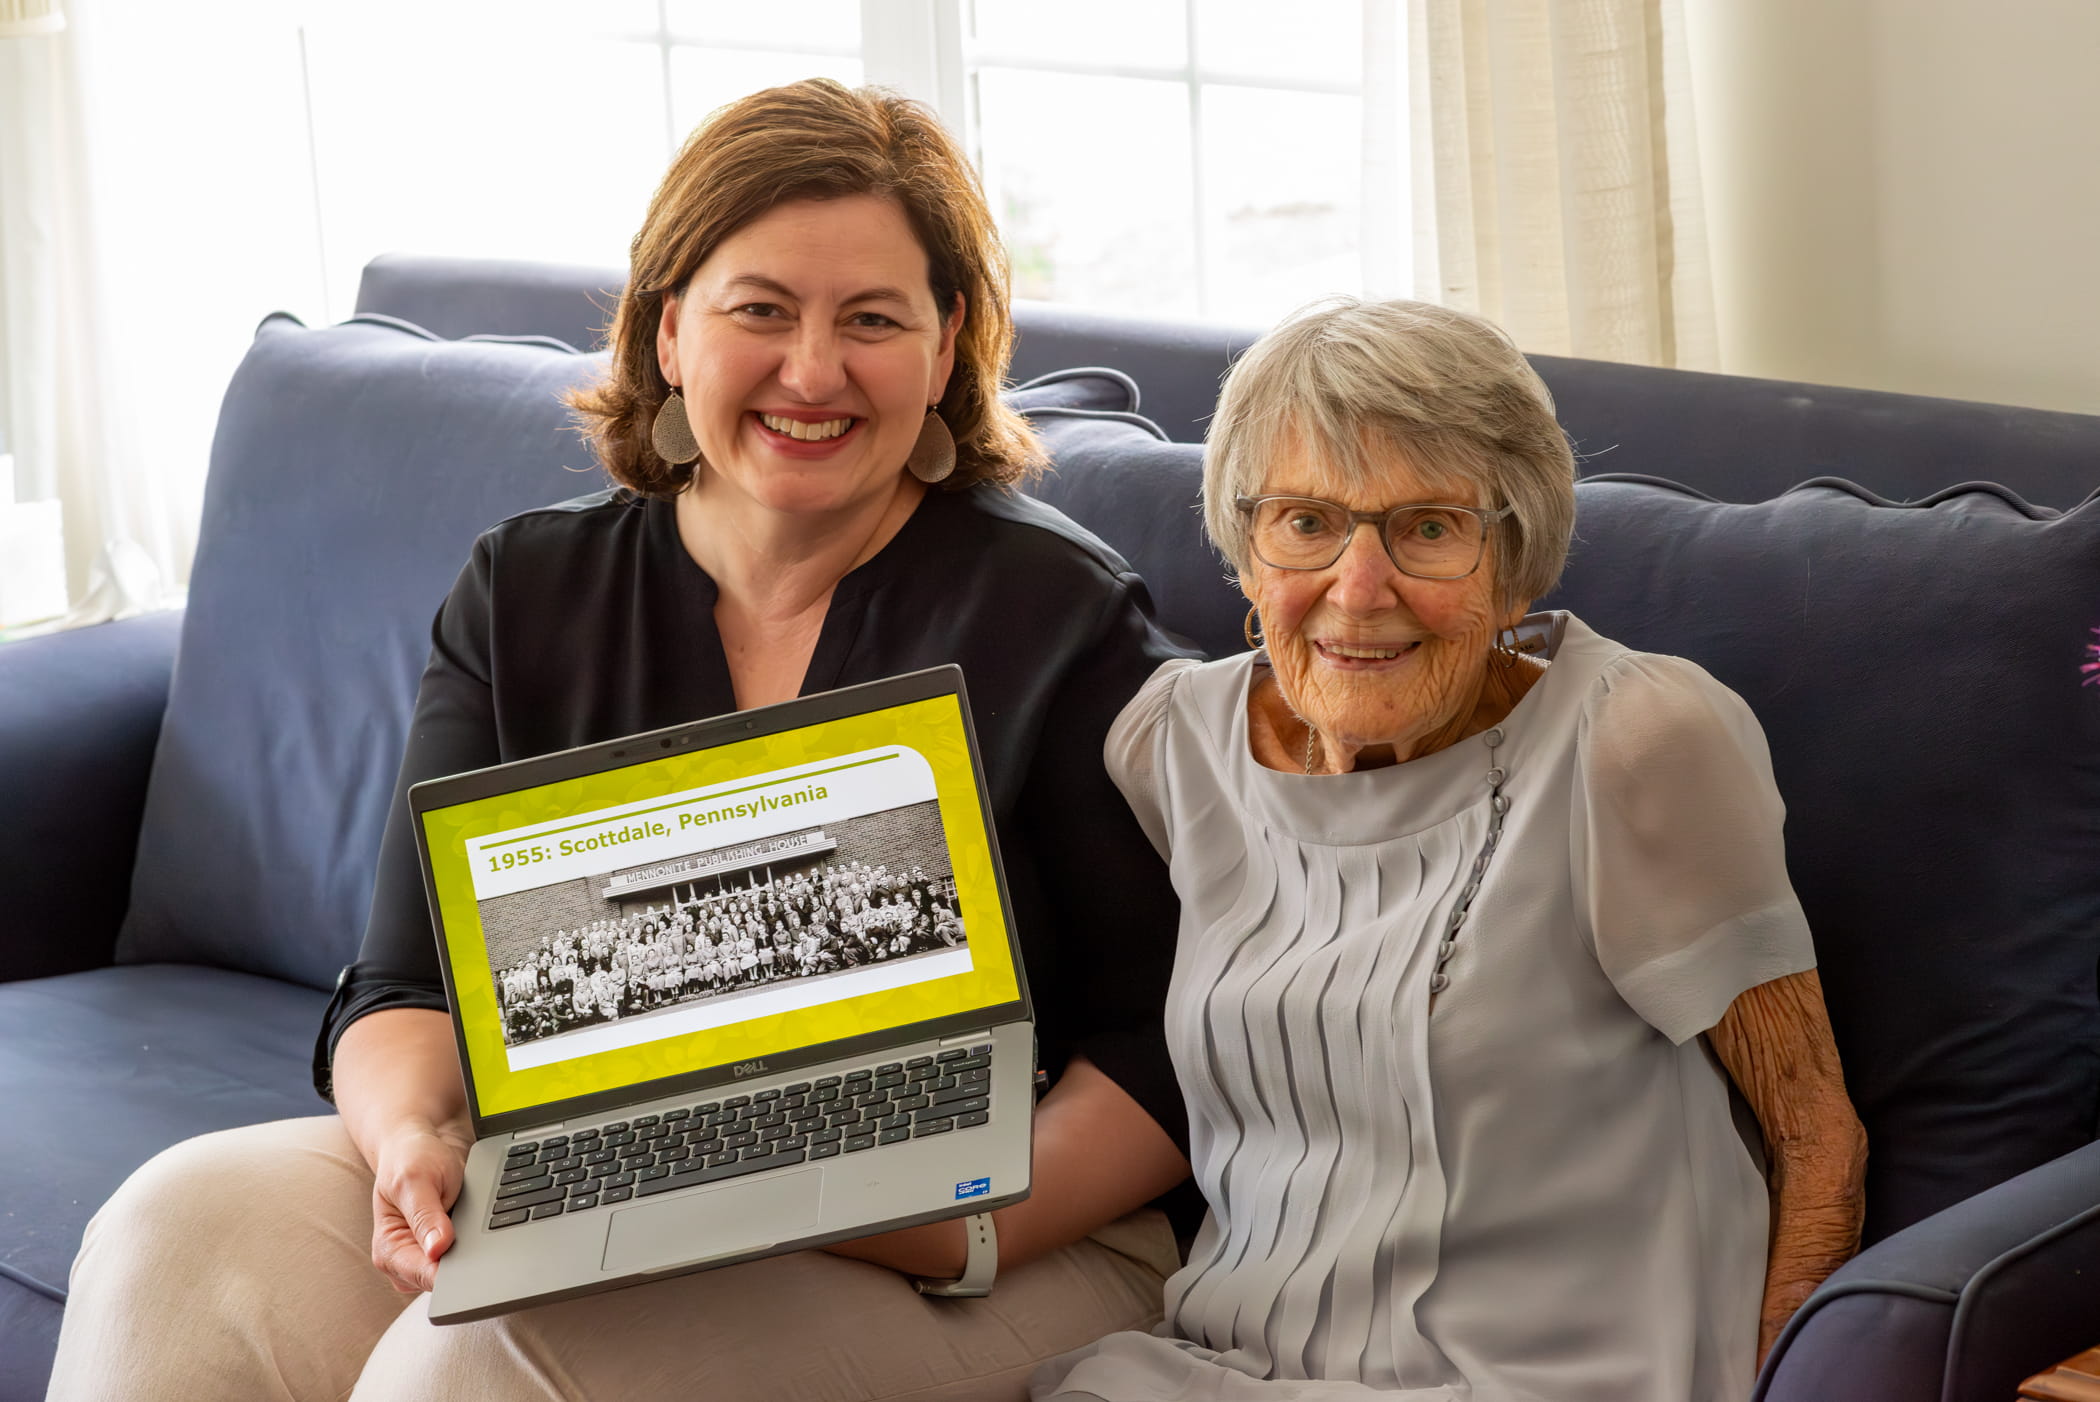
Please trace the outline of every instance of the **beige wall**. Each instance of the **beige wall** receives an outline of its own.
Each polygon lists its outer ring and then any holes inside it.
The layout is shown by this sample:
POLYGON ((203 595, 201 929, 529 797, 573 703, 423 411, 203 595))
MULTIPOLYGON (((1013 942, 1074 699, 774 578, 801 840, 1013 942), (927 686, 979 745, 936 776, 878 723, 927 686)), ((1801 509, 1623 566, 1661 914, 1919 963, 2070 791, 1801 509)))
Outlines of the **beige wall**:
POLYGON ((2100 413, 2100 2, 2075 0, 1687 0, 1723 367, 1725 371, 2100 413))

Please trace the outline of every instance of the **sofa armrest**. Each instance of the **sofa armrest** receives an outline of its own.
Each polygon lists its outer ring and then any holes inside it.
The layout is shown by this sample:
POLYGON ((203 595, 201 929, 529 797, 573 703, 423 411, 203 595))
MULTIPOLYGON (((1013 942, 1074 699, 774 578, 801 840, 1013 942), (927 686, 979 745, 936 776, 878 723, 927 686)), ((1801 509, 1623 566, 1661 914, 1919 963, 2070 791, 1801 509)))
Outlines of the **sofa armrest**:
POLYGON ((126 908, 147 782, 166 702, 182 617, 178 610, 0 644, 0 879, 0 980, 36 977, 107 964, 126 908))
POLYGON ((1776 1342, 1752 1402, 1959 1402, 2012 1399, 2024 1379, 2093 1344, 2100 1321, 2100 1142, 2095 1142, 1990 1189, 1878 1242, 1832 1275, 1807 1301, 1776 1342))

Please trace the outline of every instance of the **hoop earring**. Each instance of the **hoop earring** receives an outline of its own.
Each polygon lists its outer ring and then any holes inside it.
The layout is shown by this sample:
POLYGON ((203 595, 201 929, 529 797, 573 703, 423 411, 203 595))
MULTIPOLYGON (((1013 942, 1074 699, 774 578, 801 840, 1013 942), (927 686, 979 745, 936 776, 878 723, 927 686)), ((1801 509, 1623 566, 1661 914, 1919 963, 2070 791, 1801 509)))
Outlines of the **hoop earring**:
POLYGON ((1258 608, 1251 605, 1243 621, 1243 635, 1250 649, 1261 650, 1265 645, 1265 636, 1257 631, 1258 617, 1258 608))
POLYGON ((1517 632, 1514 628, 1505 627, 1497 630, 1494 643, 1491 647, 1491 654, 1498 665, 1506 670, 1516 668, 1522 655, 1517 632), (1509 640, 1505 645, 1503 641, 1505 634, 1509 640))
POLYGON ((951 431, 935 405, 929 407, 917 439, 906 463, 908 470, 919 480, 930 485, 943 481, 953 473, 956 463, 956 445, 951 431))
POLYGON ((674 466, 681 466, 696 462, 701 457, 701 450, 691 426, 686 405, 679 387, 673 386, 654 417, 651 432, 651 445, 660 458, 674 466))

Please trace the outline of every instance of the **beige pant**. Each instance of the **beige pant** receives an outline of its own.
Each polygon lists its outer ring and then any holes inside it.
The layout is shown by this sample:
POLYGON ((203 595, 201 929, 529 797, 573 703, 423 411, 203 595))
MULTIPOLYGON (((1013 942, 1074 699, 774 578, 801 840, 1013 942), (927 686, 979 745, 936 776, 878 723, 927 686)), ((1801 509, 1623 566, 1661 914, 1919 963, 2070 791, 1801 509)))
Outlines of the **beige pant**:
POLYGON ((431 1326, 425 1297, 399 1296, 369 1263, 371 1173, 334 1115, 229 1130, 176 1145, 141 1167, 90 1222, 73 1274, 49 1398, 62 1402, 386 1399, 823 1399, 827 1402, 965 1402, 1021 1397, 1035 1363, 1116 1330, 1148 1327, 1160 1317, 1163 1277, 1176 1267, 1174 1241, 1160 1213, 1141 1212, 1072 1247, 1002 1276, 987 1300, 928 1300, 892 1271, 813 1250, 650 1283, 462 1325, 431 1326))

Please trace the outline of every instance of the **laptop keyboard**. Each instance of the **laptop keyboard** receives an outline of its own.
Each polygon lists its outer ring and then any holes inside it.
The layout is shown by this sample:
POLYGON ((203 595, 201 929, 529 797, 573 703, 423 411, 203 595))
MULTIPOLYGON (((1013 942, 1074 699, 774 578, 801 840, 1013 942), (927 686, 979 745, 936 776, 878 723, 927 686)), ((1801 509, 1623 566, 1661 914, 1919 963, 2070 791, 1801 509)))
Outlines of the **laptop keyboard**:
POLYGON ((510 1145, 487 1226, 496 1230, 763 1171, 979 1126, 988 1123, 990 1042, 724 1098, 510 1145))

